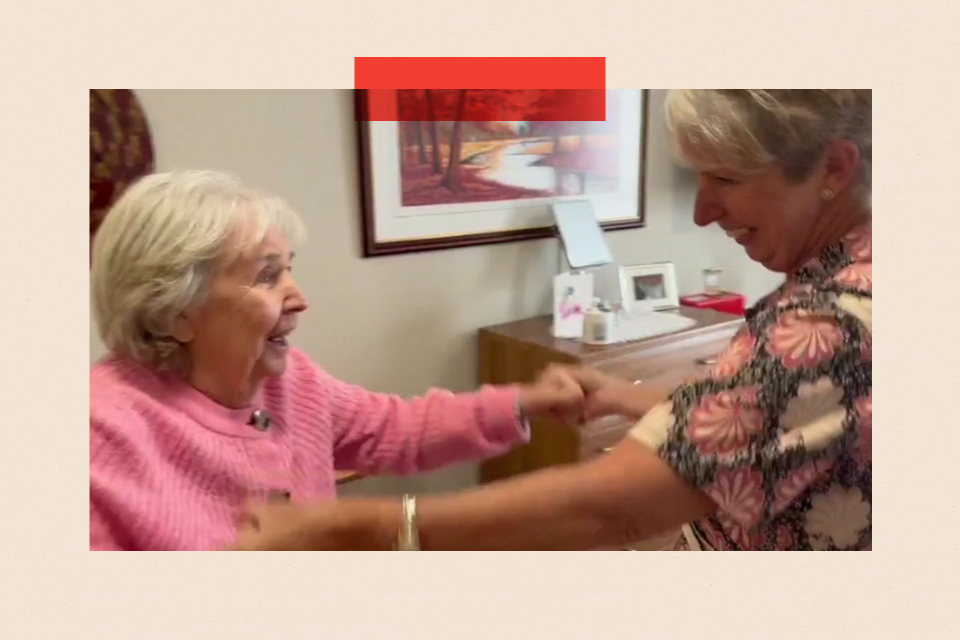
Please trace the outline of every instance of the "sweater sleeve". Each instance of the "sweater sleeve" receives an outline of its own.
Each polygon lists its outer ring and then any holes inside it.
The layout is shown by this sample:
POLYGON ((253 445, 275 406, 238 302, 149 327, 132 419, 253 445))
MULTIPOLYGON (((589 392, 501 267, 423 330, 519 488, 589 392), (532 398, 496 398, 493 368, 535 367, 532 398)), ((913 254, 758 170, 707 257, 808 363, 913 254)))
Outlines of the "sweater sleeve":
POLYGON ((146 442, 132 436, 133 432, 148 433, 140 418, 131 412, 113 409, 105 410, 101 407, 90 413, 90 550, 140 550, 144 536, 151 537, 156 516, 150 512, 149 506, 157 503, 157 497, 163 495, 161 480, 152 470, 145 447, 146 442))
POLYGON ((123 496, 126 492, 128 474, 124 473, 122 460, 126 457, 121 455, 123 447, 116 438, 110 437, 110 431, 104 423, 91 417, 90 430, 90 550, 128 550, 130 546, 124 542, 128 537, 124 530, 122 514, 124 506, 123 496))
POLYGON ((120 539, 119 532, 106 514, 100 501, 101 497, 91 486, 90 503, 90 551, 126 550, 120 539))
POLYGON ((421 397, 405 399, 395 395, 371 392, 359 386, 341 382, 318 368, 316 372, 328 401, 333 433, 334 460, 336 469, 372 473, 406 474, 434 469, 452 463, 485 458, 501 454, 518 444, 529 441, 529 425, 519 415, 518 388, 510 386, 486 386, 475 392, 461 394, 433 388, 421 397))

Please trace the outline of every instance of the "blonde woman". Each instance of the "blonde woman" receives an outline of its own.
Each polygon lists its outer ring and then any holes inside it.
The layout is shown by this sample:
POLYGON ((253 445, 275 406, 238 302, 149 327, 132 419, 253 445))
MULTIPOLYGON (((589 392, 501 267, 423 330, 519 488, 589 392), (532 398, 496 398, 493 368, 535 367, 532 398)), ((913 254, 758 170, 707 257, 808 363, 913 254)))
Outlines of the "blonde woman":
POLYGON ((698 226, 718 225, 758 263, 787 275, 785 284, 752 307, 743 328, 709 374, 663 393, 584 370, 571 371, 586 392, 588 415, 619 413, 641 418, 627 438, 605 457, 577 466, 555 468, 459 494, 404 500, 345 501, 333 506, 261 509, 250 512, 236 548, 391 548, 399 542, 424 549, 584 549, 617 545, 682 528, 676 548, 726 550, 857 550, 871 548, 872 398, 871 92, 862 90, 684 90, 670 92, 666 105, 669 128, 678 153, 700 175, 694 217, 698 226))
POLYGON ((248 502, 327 500, 335 498, 335 469, 404 474, 499 453, 528 439, 526 417, 545 412, 581 411, 582 389, 563 372, 550 372, 534 385, 484 388, 475 393, 454 394, 440 389, 410 400, 369 391, 333 378, 288 342, 307 306, 306 296, 292 276, 293 246, 304 234, 299 216, 278 198, 249 189, 231 177, 210 171, 150 175, 131 187, 108 214, 95 239, 92 270, 93 298, 100 334, 112 353, 92 368, 90 375, 90 547, 95 550, 218 550, 234 539, 236 521, 248 502))

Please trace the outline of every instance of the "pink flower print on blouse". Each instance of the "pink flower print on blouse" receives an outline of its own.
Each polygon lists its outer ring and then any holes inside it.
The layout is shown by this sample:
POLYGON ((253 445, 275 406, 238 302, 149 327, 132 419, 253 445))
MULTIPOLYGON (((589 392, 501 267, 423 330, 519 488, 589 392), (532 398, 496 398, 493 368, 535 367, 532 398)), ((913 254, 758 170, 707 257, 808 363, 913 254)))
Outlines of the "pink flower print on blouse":
POLYGON ((728 346, 718 357, 717 361, 710 370, 710 377, 728 378, 732 377, 747 363, 752 359, 756 343, 752 335, 748 332, 743 332, 732 340, 728 346))
POLYGON ((775 496, 770 515, 777 515, 783 511, 799 496, 818 480, 826 475, 833 465, 833 461, 815 461, 807 464, 792 473, 788 477, 777 484, 774 491, 775 496))
POLYGON ((724 551, 730 549, 722 532, 716 528, 713 524, 708 521, 704 521, 697 524, 712 549, 719 551, 724 551))
POLYGON ((834 281, 842 285, 867 291, 872 291, 872 262, 863 262, 849 265, 837 273, 834 277, 834 281))
POLYGON ((843 343, 843 334, 836 320, 804 310, 798 310, 783 315, 769 331, 769 351, 780 359, 785 368, 790 369, 805 367, 813 367, 834 355, 836 348, 843 343))
POLYGON ((694 444, 701 455, 714 455, 727 456, 738 452, 748 445, 752 437, 761 430, 763 422, 763 413, 757 405, 757 388, 751 387, 704 396, 699 405, 692 409, 689 415, 688 438, 694 444))
POLYGON ((793 548, 794 542, 794 536, 789 527, 781 524, 777 529, 775 541, 776 549, 779 550, 788 550, 793 548))
POLYGON ((718 519, 735 542, 742 547, 752 547, 757 543, 751 531, 761 518, 764 501, 764 496, 760 472, 747 467, 720 473, 713 484, 705 490, 718 506, 718 519))
POLYGON ((719 513, 718 519, 725 529, 731 540, 738 545, 741 550, 754 550, 759 548, 764 544, 765 538, 761 530, 757 528, 752 528, 741 525, 733 521, 723 513, 719 513))

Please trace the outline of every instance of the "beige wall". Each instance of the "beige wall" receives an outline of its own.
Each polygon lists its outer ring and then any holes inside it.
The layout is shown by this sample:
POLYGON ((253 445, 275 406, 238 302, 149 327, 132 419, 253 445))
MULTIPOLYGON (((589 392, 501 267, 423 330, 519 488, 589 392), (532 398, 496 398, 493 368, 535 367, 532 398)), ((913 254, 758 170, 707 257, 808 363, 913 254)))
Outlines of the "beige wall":
MULTIPOLYGON (((294 340, 334 376, 378 390, 408 395, 419 394, 431 385, 466 391, 476 385, 475 335, 479 327, 550 312, 551 280, 559 263, 558 242, 545 240, 362 260, 357 158, 351 91, 139 91, 153 131, 159 169, 210 168, 230 171, 252 184, 279 193, 303 214, 310 238, 298 257, 295 272, 312 304, 294 340)), ((649 128, 647 214, 647 228, 609 233, 607 238, 617 262, 633 264, 670 260, 675 262, 681 294, 700 290, 702 268, 717 266, 725 269, 724 286, 746 293, 751 301, 776 285, 780 278, 749 262, 741 249, 715 229, 698 229, 690 220, 695 188, 691 175, 675 167, 667 152, 662 111, 663 91, 652 91, 649 128)), ((347 492, 426 491, 467 486, 476 479, 473 464, 461 466, 409 480, 376 479, 350 486, 347 492)), ((91 359, 101 356, 104 348, 91 327, 91 359)))

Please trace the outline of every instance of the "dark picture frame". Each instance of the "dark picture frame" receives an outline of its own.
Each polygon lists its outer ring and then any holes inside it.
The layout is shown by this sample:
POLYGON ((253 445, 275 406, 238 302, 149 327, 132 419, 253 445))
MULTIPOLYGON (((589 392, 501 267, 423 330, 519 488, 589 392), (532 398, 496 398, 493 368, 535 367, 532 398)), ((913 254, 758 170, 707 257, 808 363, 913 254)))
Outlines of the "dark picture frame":
MULTIPOLYGON (((574 195, 503 200, 505 207, 498 206, 499 200, 488 200, 470 203, 473 207, 480 206, 491 212, 504 211, 511 206, 537 210, 540 223, 521 228, 455 229, 456 224, 464 217, 457 212, 434 214, 425 217, 433 227, 443 227, 445 218, 451 221, 449 229, 438 232, 432 228, 430 232, 388 237, 380 231, 380 223, 388 216, 411 208, 400 205, 403 178, 392 178, 391 188, 387 187, 383 178, 384 173, 400 174, 404 158, 392 164, 377 159, 390 156, 399 157, 405 149, 398 136, 376 136, 373 129, 384 124, 369 121, 370 108, 368 90, 354 90, 359 149, 360 191, 362 215, 362 245, 364 258, 547 238, 556 236, 555 226, 540 210, 549 211, 551 203, 578 197, 574 195), (395 200, 388 207, 383 204, 384 191, 395 200), (395 149, 384 149, 388 145, 393 145, 395 149)), ((636 177, 636 194, 631 194, 630 215, 607 219, 597 215, 602 228, 607 231, 640 228, 646 225, 645 198, 647 179, 648 116, 649 90, 636 90, 639 100, 639 112, 630 115, 638 132, 635 161, 640 175, 636 177)), ((618 143, 625 146, 632 143, 632 139, 618 143)), ((462 206, 459 201, 445 207, 462 206)), ((398 130, 402 125, 387 123, 398 130)), ((589 199, 592 195, 588 193, 579 197, 589 199)), ((449 149, 445 162, 449 165, 449 149)), ((585 186, 586 178, 580 177, 585 186)), ((442 142, 436 146, 442 150, 442 142)))

